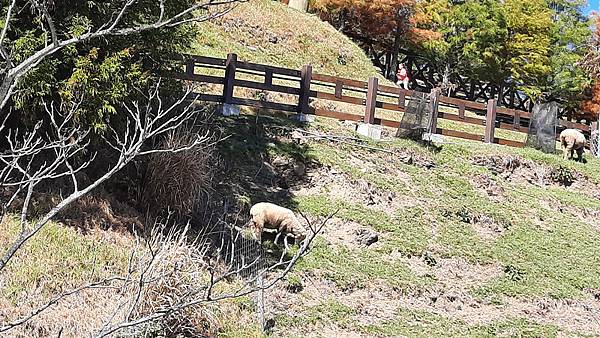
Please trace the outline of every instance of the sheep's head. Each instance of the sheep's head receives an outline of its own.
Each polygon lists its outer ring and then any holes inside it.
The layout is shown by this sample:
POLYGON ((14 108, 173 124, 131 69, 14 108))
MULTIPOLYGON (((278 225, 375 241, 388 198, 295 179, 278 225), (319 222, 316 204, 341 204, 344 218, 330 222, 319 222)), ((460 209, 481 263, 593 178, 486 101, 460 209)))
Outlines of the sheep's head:
POLYGON ((250 237, 257 241, 261 241, 262 230, 254 223, 252 219, 246 223, 242 229, 242 236, 245 238, 250 238, 250 237))

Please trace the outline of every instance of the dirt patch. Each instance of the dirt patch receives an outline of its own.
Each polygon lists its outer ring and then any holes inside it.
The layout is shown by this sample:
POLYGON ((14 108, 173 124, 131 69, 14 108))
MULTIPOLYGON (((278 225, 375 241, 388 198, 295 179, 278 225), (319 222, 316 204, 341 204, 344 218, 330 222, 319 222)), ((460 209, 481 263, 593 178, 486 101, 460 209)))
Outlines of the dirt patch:
POLYGON ((495 181, 488 175, 484 174, 480 174, 472 178, 471 181, 472 185, 479 191, 488 196, 491 200, 500 202, 506 200, 504 189, 495 181))
POLYGON ((540 206, 549 211, 554 212, 566 213, 570 214, 581 221, 594 227, 600 229, 600 211, 595 209, 589 208, 582 208, 574 206, 564 204, 558 201, 554 200, 540 200, 540 206))
MULTIPOLYGON (((350 248, 357 248, 364 247, 359 238, 361 233, 365 231, 373 232, 373 229, 369 227, 361 225, 358 223, 337 218, 333 218, 328 223, 323 230, 323 235, 328 242, 328 243, 338 245, 343 245, 350 248)), ((377 247, 379 243, 378 242, 371 245, 370 247, 377 247)))
MULTIPOLYGON (((525 318, 538 323, 557 326, 560 330, 590 334, 600 334, 600 297, 597 290, 589 290, 584 300, 557 300, 546 298, 518 298, 504 297, 493 301, 472 297, 472 290, 502 276, 503 270, 499 264, 478 265, 459 258, 432 258, 412 256, 408 258, 396 252, 382 258, 392 260, 400 260, 407 264, 417 276, 432 276, 436 281, 434 286, 409 290, 395 288, 381 282, 369 283, 363 288, 342 292, 333 283, 319 277, 318 273, 303 276, 304 289, 296 294, 287 292, 284 287, 277 287, 268 293, 269 307, 276 313, 283 313, 301 317, 302 310, 317 305, 328 299, 334 299, 354 310, 350 326, 334 327, 347 335, 360 336, 350 330, 353 322, 359 325, 377 325, 383 322, 394 320, 397 308, 404 308, 424 311, 452 319, 460 320, 470 325, 484 325, 492 322, 518 318, 525 318)), ((321 332, 334 324, 327 321, 320 327, 315 329, 321 332)), ((312 330, 303 332, 316 332, 312 330)))
POLYGON ((507 155, 491 155, 487 156, 477 156, 473 158, 472 163, 476 165, 487 167, 494 174, 510 182, 518 184, 529 184, 539 186, 548 186, 563 187, 567 189, 584 193, 595 198, 600 198, 600 187, 596 184, 591 182, 589 178, 577 171, 562 167, 557 168, 544 165, 517 156, 507 155))
POLYGON ((306 182, 303 186, 293 187, 292 191, 296 196, 326 195, 336 200, 342 200, 354 204, 361 205, 367 208, 385 212, 391 215, 395 214, 397 210, 418 205, 419 202, 413 198, 397 195, 394 191, 381 188, 371 183, 365 179, 354 179, 347 174, 339 172, 334 168, 327 166, 308 171, 306 182))
POLYGON ((488 216, 484 215, 479 215, 475 217, 471 223, 472 227, 479 236, 480 237, 485 240, 494 240, 501 236, 507 230, 507 226, 501 223, 497 222, 492 218, 488 216))

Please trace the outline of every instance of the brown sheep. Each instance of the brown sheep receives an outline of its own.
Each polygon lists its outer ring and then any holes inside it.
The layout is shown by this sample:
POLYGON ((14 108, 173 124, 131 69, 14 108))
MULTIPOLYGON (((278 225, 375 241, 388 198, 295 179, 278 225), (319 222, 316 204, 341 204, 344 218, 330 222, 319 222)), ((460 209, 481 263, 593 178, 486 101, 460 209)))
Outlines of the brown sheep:
POLYGON ((287 236, 290 235, 294 237, 297 242, 303 241, 306 237, 306 229, 298 220, 295 215, 291 210, 271 203, 261 202, 252 206, 250 210, 251 219, 249 222, 249 226, 255 230, 255 238, 260 240, 262 234, 265 228, 277 230, 277 235, 275 239, 275 244, 282 233, 285 233, 284 242, 286 249, 290 249, 287 242, 287 236))
POLYGON ((584 148, 586 141, 585 137, 579 130, 573 129, 566 129, 561 132, 560 137, 560 142, 563 149, 563 157, 565 160, 573 158, 573 152, 576 151, 578 156, 578 161, 583 161, 583 156, 584 148))

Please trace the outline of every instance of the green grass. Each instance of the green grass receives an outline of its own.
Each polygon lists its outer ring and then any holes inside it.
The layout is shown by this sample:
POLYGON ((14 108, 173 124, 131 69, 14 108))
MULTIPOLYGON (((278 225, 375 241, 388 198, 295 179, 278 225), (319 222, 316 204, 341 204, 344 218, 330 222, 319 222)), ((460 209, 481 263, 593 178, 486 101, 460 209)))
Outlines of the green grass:
MULTIPOLYGON (((413 142, 400 140, 387 143, 368 143, 389 149, 402 149, 431 157, 438 166, 430 170, 392 162, 381 153, 323 143, 313 144, 308 151, 317 161, 331 166, 353 178, 363 178, 383 189, 393 191, 405 198, 416 196, 421 200, 417 207, 400 209, 393 215, 344 201, 330 199, 325 195, 306 196, 294 200, 299 209, 310 214, 324 216, 339 208, 338 217, 372 227, 382 233, 382 245, 376 252, 383 255, 394 249, 404 254, 421 254, 435 246, 435 255, 442 257, 461 257, 478 264, 498 263, 508 272, 473 292, 493 296, 547 296, 557 298, 580 298, 584 288, 600 288, 600 274, 590 267, 600 258, 600 235, 597 229, 581 220, 570 212, 550 212, 540 205, 540 201, 556 201, 566 206, 600 210, 600 201, 581 193, 560 187, 543 188, 530 185, 516 185, 497 177, 492 179, 505 190, 505 201, 497 202, 484 196, 471 185, 470 178, 479 174, 492 175, 487 169, 470 163, 473 156, 513 155, 555 168, 562 167, 583 173, 593 182, 597 182, 600 165, 596 159, 592 159, 585 165, 571 161, 564 161, 558 156, 532 150, 493 146, 489 147, 477 147, 477 143, 445 145, 437 152, 431 152, 413 142), (505 227, 505 232, 496 239, 483 239, 475 231, 469 221, 461 220, 460 214, 487 216, 505 227), (394 175, 372 169, 362 170, 350 162, 352 155, 367 159, 369 169, 392 165, 411 177, 408 184, 394 175), (545 221, 544 230, 532 220, 537 216, 545 221)), ((379 256, 360 254, 353 256, 348 252, 336 249, 321 253, 320 261, 329 256, 325 270, 336 278, 343 280, 353 271, 345 261, 356 261, 366 265, 379 265, 379 256)), ((332 133, 335 127, 319 125, 332 133)), ((382 275, 386 277, 386 269, 381 269, 382 275)), ((400 276, 407 275, 403 269, 400 276)), ((320 262, 313 265, 316 269, 320 262)))
POLYGON ((221 19, 200 24, 200 33, 195 44, 190 52, 200 55, 224 58, 229 53, 237 53, 238 60, 271 65, 300 70, 303 65, 311 64, 314 72, 330 75, 342 76, 365 80, 374 75, 381 77, 361 48, 330 25, 321 21, 316 16, 298 12, 278 2, 267 0, 252 0, 237 6, 231 13, 221 19))
POLYGON ((334 323, 341 327, 351 326, 352 320, 349 318, 357 312, 354 309, 334 299, 325 299, 318 304, 307 308, 303 312, 292 315, 281 315, 276 318, 277 323, 285 327, 293 327, 305 330, 309 326, 320 324, 329 324, 334 323))
MULTIPOLYGON (((37 288, 44 295, 52 295, 65 289, 77 286, 82 283, 96 280, 110 276, 114 274, 126 272, 130 250, 131 241, 124 239, 114 243, 109 234, 84 236, 76 230, 56 223, 50 222, 20 250, 7 267, 5 282, 0 290, 1 295, 16 303, 19 296, 37 288)), ((15 238, 19 229, 16 221, 10 219, 0 226, 0 249, 3 253, 8 248, 9 242, 15 238)))
POLYGON ((411 310, 400 308, 393 319, 377 325, 364 326, 362 329, 365 333, 372 334, 390 336, 405 335, 411 337, 491 337, 501 336, 522 337, 557 337, 557 328, 552 326, 545 326, 529 322, 523 319, 519 319, 493 322, 486 325, 469 325, 459 320, 454 320, 450 319, 423 311, 411 310))
POLYGON ((373 250, 365 249, 350 249, 344 246, 334 245, 329 245, 321 237, 314 245, 310 255, 306 256, 298 265, 296 269, 307 271, 319 271, 323 277, 335 283, 340 289, 349 290, 365 287, 369 282, 382 281, 392 286, 406 289, 419 288, 431 283, 431 278, 422 278, 415 276, 405 264, 397 261, 386 261, 381 254, 373 250))

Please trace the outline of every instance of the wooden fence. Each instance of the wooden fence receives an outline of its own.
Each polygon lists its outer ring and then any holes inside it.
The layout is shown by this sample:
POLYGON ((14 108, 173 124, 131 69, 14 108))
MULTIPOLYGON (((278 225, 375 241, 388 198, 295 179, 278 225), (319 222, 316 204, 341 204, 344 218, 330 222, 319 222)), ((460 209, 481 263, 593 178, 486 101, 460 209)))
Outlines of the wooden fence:
MULTIPOLYGON (((189 55, 184 55, 185 71, 170 73, 167 75, 178 79, 223 86, 221 91, 216 94, 199 94, 200 100, 296 113, 310 114, 343 120, 361 122, 395 128, 399 126, 400 120, 387 118, 395 113, 404 113, 407 101, 415 92, 394 86, 380 85, 377 77, 371 77, 366 81, 331 76, 313 72, 310 65, 303 66, 301 70, 290 69, 247 62, 239 61, 236 54, 229 54, 226 59, 189 55), (236 89, 245 89, 284 94, 288 97, 285 103, 253 98, 245 98, 234 95, 236 89), (352 108, 352 112, 335 110, 318 105, 311 105, 312 101, 340 102, 352 108)), ((491 99, 484 103, 437 95, 434 101, 432 124, 436 134, 459 138, 517 147, 523 147, 525 142, 497 137, 496 130, 500 129, 520 133, 527 133, 531 112, 500 107, 495 99, 491 99), (448 128, 438 128, 438 119, 453 121, 456 124, 468 124, 483 127, 483 133, 479 134, 448 128)), ((560 119, 558 129, 565 128, 578 128, 588 135, 591 130, 589 126, 560 119)))

